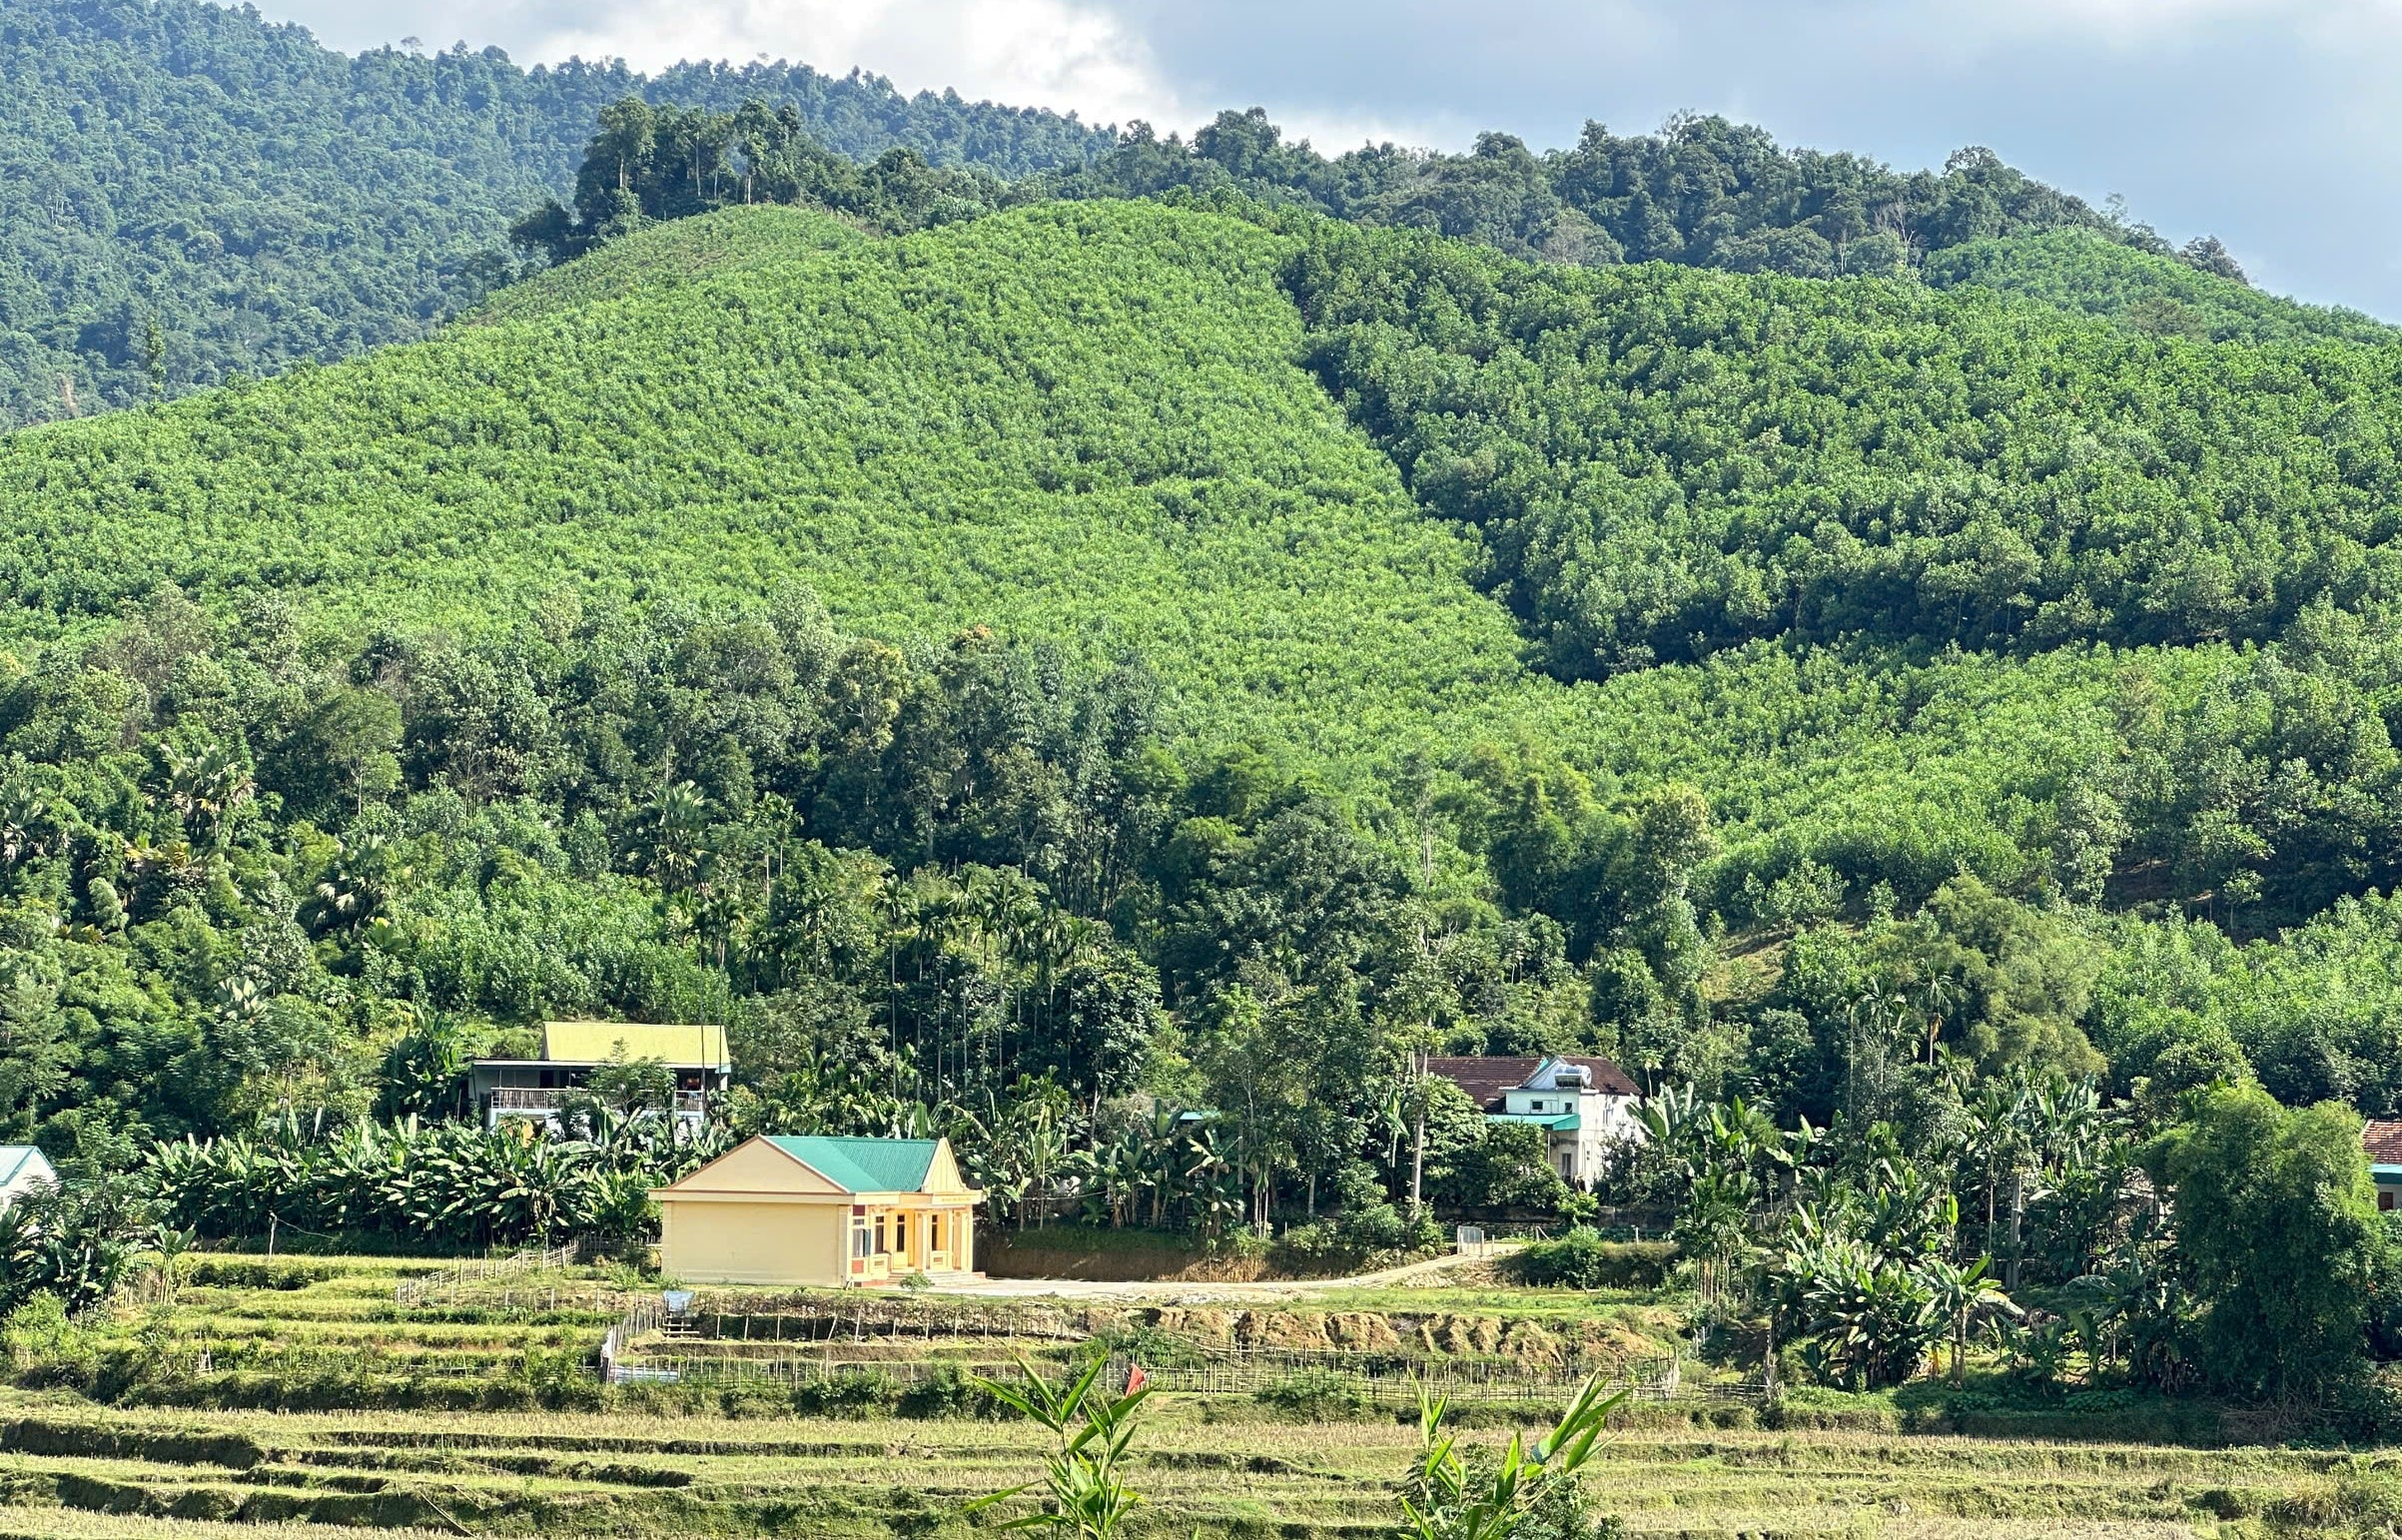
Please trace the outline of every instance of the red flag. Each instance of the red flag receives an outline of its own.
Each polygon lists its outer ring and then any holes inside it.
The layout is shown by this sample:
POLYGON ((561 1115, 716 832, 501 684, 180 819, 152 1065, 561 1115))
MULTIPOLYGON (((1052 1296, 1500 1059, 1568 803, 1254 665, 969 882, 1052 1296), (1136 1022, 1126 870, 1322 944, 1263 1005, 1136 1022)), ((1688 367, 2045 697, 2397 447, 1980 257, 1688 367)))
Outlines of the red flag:
POLYGON ((1131 1396, 1145 1388, 1148 1383, 1148 1374, 1137 1364, 1130 1364, 1124 1394, 1131 1396))

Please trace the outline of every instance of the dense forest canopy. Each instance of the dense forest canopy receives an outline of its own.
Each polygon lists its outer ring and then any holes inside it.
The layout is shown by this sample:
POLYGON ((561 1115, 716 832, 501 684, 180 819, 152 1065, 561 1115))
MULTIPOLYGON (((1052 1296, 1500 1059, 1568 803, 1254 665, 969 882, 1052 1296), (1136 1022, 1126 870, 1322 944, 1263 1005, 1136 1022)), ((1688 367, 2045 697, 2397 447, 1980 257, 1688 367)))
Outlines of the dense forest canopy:
POLYGON ((1421 228, 1571 265, 1649 261, 1798 275, 1921 272, 1933 283, 1988 283, 2183 336, 2387 335, 2376 322, 2251 295, 2231 257, 2205 238, 2174 249, 2144 227, 2034 182, 1983 151, 1963 151, 1941 172, 1900 173, 1857 156, 1782 148, 1759 129, 1688 115, 1649 136, 1591 128, 1574 148, 1539 153, 1500 133, 1457 155, 1376 145, 1331 158, 1290 142, 1258 111, 1223 113, 1188 140, 926 92, 906 97, 872 75, 827 76, 802 65, 681 65, 648 78, 609 62, 520 68, 497 51, 380 49, 355 57, 320 48, 304 30, 199 0, 0 0, 0 79, 12 106, 0 128, 0 425, 77 416, 421 337, 519 274, 506 234, 553 199, 563 217, 523 229, 529 249, 568 256, 629 227, 624 209, 599 207, 598 194, 624 191, 649 219, 781 196, 903 230, 1038 199, 1233 193, 1366 224, 1421 228), (660 115, 648 186, 615 187, 626 156, 594 122, 629 99, 660 115), (2089 235, 2093 246, 2015 251, 2021 239, 2089 235))
POLYGON ((1425 237, 1374 237, 1327 230, 1294 270, 1294 291, 1312 327, 1312 365, 1398 462, 1426 506, 1483 530, 1499 583, 1557 669, 1577 675, 1696 656, 1755 637, 1879 637, 1988 647, 2274 637, 2314 602, 2383 615, 2398 596, 2395 438, 2402 416, 2395 353, 2346 347, 2212 348, 1909 285, 1855 280, 1825 283, 1632 269, 1601 274, 1517 263, 1425 237))
POLYGON ((545 194, 570 187, 599 110, 630 93, 725 110, 757 96, 786 107, 833 153, 869 159, 902 145, 934 165, 971 164, 1011 178, 1083 160, 1110 140, 1069 117, 964 101, 949 92, 905 97, 875 76, 830 77, 799 65, 686 65, 646 78, 611 63, 520 69, 497 50, 374 51, 355 57, 321 48, 305 30, 201 0, 6 0, 0 6, 0 424, 75 415, 421 337, 508 275, 505 228, 545 194))
MULTIPOLYGON (((1750 1270, 1828 1383, 1891 1383, 2009 1288, 2077 1288, 2120 1327, 2086 1362, 2131 1384, 2321 1396, 2402 1329, 2364 1290, 2402 1286, 2402 1254, 2369 1210, 2357 1116, 2402 1114, 2402 649, 2395 646, 2398 354, 2374 322, 2258 297, 2214 242, 2179 249, 1971 152, 1915 177, 1703 118, 1543 156, 1491 134, 1466 155, 1314 154, 1254 114, 1226 114, 1188 144, 794 73, 686 72, 680 100, 607 70, 517 72, 495 56, 330 55, 249 15, 127 3, 37 11, 185 62, 265 35, 331 105, 367 73, 456 96, 462 145, 572 97, 599 125, 550 168, 460 154, 515 191, 459 210, 457 233, 508 223, 533 268, 431 340, 172 400, 180 346, 164 309, 124 309, 139 408, 0 436, 0 1133, 139 1180, 163 1220, 228 1239, 289 1214, 379 1238, 639 1237, 648 1182, 700 1154, 639 1132, 648 1066, 613 1064, 566 1145, 491 1138, 459 1122, 462 1064, 562 1015, 727 1022, 740 1074, 711 1142, 758 1130, 947 1133, 1001 1213, 1227 1231, 1281 1220, 1362 1258, 1430 1244, 1431 1210, 1585 1212, 1527 1127, 1495 1124, 1411 1068, 1422 1052, 1610 1053, 1653 1095, 1600 1195, 1668 1210, 1707 1312, 1750 1270), (391 1192, 439 1167, 462 1193, 430 1227, 391 1192), (2271 1276, 2243 1264, 2274 1217, 2315 1193, 2271 1276)), ((48 247, 122 279, 102 217, 48 247)), ((205 98, 223 65, 168 72, 205 98)), ((218 260, 188 225, 176 263, 218 260)))

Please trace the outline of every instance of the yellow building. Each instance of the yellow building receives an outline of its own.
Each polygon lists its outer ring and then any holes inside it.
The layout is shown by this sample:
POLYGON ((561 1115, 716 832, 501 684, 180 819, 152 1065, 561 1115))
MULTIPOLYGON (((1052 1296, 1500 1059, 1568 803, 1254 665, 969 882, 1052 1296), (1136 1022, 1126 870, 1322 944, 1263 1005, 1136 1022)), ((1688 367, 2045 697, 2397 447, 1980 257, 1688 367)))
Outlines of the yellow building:
POLYGON ((974 1213, 984 1194, 966 1185, 946 1141, 759 1136, 653 1194, 661 1214, 660 1260, 664 1271, 685 1281, 789 1286, 890 1284, 919 1272, 939 1281, 974 1271, 974 1213))

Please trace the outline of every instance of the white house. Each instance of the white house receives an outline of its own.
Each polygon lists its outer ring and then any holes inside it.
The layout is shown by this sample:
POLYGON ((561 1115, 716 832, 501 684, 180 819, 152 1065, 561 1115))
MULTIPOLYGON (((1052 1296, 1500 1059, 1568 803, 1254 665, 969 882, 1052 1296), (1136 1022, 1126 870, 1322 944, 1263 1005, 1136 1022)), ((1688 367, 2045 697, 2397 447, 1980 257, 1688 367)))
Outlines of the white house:
POLYGON ((58 1179, 54 1168, 40 1150, 32 1146, 0 1146, 0 1208, 4 1208, 37 1184, 56 1185, 58 1179))
POLYGON ((1451 1081, 1476 1102, 1489 1121, 1533 1123, 1549 1131, 1552 1164, 1572 1187, 1584 1188, 1599 1178, 1610 1145, 1641 1135, 1635 1111, 1642 1093, 1613 1062, 1599 1057, 1527 1056, 1433 1057, 1424 1062, 1426 1073, 1451 1081))

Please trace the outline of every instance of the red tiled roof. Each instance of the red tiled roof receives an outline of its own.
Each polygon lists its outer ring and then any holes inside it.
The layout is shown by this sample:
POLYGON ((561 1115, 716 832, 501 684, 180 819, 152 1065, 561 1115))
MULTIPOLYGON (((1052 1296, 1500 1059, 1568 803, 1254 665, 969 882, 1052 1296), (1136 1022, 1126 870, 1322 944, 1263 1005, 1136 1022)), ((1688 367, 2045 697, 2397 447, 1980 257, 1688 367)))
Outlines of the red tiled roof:
MULTIPOLYGON (((1429 1058, 1426 1062, 1427 1073, 1452 1081, 1485 1111, 1496 1112, 1503 1108, 1506 1093, 1523 1085, 1542 1067, 1547 1056, 1460 1056, 1429 1058)), ((1640 1091, 1614 1063, 1604 1058, 1561 1056, 1564 1063, 1587 1069, 1594 1090, 1608 1095, 1637 1096, 1640 1091)))
POLYGON ((2402 1121, 2369 1121, 2364 1131, 2363 1142, 2372 1164, 2402 1165, 2402 1121))

